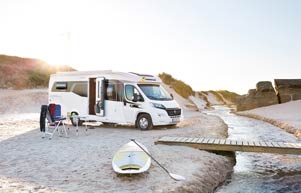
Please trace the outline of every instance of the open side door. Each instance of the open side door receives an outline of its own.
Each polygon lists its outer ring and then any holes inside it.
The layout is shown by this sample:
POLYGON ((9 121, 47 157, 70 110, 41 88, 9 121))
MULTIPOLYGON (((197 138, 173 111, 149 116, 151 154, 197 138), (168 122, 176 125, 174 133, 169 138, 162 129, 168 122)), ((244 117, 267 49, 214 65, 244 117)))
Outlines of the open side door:
POLYGON ((105 78, 103 77, 100 77, 96 78, 96 89, 95 106, 95 114, 99 116, 105 116, 105 103, 104 105, 105 99, 105 78))

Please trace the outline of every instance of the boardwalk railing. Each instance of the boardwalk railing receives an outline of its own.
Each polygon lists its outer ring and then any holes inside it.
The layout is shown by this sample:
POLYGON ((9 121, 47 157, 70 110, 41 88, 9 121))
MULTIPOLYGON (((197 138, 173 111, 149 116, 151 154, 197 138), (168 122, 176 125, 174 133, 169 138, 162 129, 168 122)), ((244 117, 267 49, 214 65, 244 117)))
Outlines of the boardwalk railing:
POLYGON ((254 141, 234 140, 224 139, 202 138, 177 137, 161 137, 155 144, 178 145, 184 146, 188 146, 204 150, 217 151, 233 151, 254 152, 269 153, 288 154, 292 154, 301 155, 301 143, 276 142, 268 141, 254 141))

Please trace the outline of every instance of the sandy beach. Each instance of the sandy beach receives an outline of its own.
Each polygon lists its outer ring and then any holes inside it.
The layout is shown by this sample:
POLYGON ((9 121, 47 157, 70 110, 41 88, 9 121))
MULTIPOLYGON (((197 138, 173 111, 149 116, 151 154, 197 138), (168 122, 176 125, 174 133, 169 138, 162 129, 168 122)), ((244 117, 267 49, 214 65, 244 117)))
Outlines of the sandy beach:
MULTIPOLYGON (((37 92, 39 100, 34 100, 33 104, 22 106, 22 113, 14 114, 19 111, 12 108, 8 110, 8 104, 1 104, 0 131, 0 192, 122 192, 211 192, 231 174, 234 162, 231 158, 187 147, 159 145, 154 145, 155 141, 161 137, 166 136, 203 137, 225 138, 227 134, 227 125, 218 117, 210 116, 185 108, 185 120, 175 128, 162 127, 147 131, 141 131, 129 126, 102 126, 91 129, 86 133, 84 127, 80 127, 79 135, 76 135, 75 128, 69 125, 69 138, 54 136, 53 140, 42 139, 39 129, 39 116, 40 104, 47 103, 47 90, 23 91, 1 90, 0 99, 4 96, 9 98, 11 93, 17 100, 25 97, 26 93, 37 92), (132 137, 146 146, 152 155, 166 167, 170 172, 182 175, 188 180, 184 181, 173 181, 154 161, 147 173, 129 176, 117 175, 113 170, 111 164, 114 153, 124 144, 128 142, 132 137)), ((29 99, 36 96, 32 94, 29 99)))

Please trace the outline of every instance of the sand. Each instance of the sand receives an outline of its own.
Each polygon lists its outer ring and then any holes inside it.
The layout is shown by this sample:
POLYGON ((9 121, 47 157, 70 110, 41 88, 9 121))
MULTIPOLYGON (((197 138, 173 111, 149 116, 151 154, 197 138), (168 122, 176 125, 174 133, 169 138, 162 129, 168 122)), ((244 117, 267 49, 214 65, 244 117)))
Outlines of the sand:
POLYGON ((301 100, 296 100, 298 101, 293 101, 281 104, 278 104, 265 107, 258 108, 246 111, 238 112, 237 113, 237 114, 254 118, 268 122, 285 130, 290 133, 294 133, 297 138, 301 139, 301 115, 300 111, 301 107, 301 100))
MULTIPOLYGON (((54 136, 53 140, 42 139, 39 129, 39 117, 40 103, 43 104, 46 99, 39 99, 43 96, 47 96, 47 91, 36 90, 39 100, 35 100, 35 108, 31 102, 28 108, 25 104, 21 110, 29 112, 27 113, 12 114, 16 109, 8 110, 2 106, 9 105, 2 103, 0 108, 6 109, 5 114, 1 113, 0 120, 0 193, 18 192, 124 192, 211 192, 231 174, 233 167, 233 159, 188 147, 160 145, 154 145, 155 141, 161 137, 168 136, 207 137, 225 138, 227 134, 227 125, 219 118, 202 114, 194 111, 185 110, 186 119, 174 128, 162 127, 147 131, 141 131, 129 126, 102 126, 91 129, 86 133, 84 127, 81 127, 77 136, 74 128, 69 124, 69 138, 54 136), (146 146, 152 155, 171 172, 184 176, 187 180, 183 182, 173 181, 154 161, 146 173, 130 176, 118 175, 113 171, 111 163, 114 153, 124 144, 128 142, 132 137, 146 146)), ((26 97, 31 98, 27 94, 31 95, 33 91, 9 91, 5 94, 1 90, 0 96, 13 93, 16 100, 26 97)))

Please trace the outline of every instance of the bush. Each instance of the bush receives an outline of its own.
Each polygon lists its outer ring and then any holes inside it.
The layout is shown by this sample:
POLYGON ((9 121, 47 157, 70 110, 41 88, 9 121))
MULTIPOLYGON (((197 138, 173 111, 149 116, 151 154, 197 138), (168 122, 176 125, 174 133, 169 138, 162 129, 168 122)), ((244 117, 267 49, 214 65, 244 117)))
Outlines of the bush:
POLYGON ((173 87, 176 92, 180 95, 185 98, 188 98, 190 96, 195 94, 195 93, 191 87, 184 82, 180 80, 178 80, 174 78, 169 74, 162 72, 164 73, 159 74, 159 76, 164 83, 173 87))

